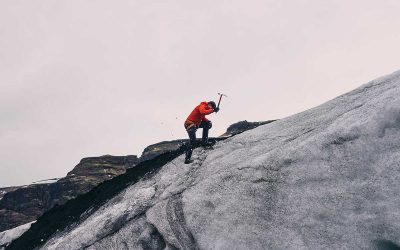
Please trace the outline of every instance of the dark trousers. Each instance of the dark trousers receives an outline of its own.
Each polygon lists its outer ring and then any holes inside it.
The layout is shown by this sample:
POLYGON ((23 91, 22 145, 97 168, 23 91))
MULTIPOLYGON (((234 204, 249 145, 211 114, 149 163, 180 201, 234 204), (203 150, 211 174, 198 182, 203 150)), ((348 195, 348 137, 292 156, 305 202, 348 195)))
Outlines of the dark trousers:
POLYGON ((202 134, 202 143, 204 144, 208 143, 208 134, 209 130, 212 126, 211 120, 207 122, 203 120, 199 126, 193 125, 195 126, 188 126, 190 127, 185 126, 187 132, 189 136, 189 142, 187 146, 186 153, 186 159, 190 159, 194 148, 196 147, 196 132, 198 128, 202 128, 203 129, 202 134))

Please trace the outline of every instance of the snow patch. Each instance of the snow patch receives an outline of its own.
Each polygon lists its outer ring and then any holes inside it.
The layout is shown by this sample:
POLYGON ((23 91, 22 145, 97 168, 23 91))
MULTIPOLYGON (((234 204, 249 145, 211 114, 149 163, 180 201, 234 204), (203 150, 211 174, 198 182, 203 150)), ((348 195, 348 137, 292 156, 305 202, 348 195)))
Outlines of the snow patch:
POLYGON ((59 178, 51 178, 53 179, 49 179, 37 181, 32 183, 32 185, 43 184, 49 184, 57 182, 57 181, 61 179, 59 178))
POLYGON ((16 227, 12 229, 7 230, 2 232, 0 232, 0 250, 4 249, 5 247, 15 239, 22 235, 23 233, 29 229, 32 223, 36 222, 37 221, 32 221, 32 222, 16 227))

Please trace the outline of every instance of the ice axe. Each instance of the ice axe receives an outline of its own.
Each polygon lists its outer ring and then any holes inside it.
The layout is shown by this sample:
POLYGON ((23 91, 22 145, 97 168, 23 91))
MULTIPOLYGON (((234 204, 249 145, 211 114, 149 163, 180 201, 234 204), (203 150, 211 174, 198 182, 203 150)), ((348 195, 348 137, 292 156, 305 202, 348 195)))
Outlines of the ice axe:
POLYGON ((220 95, 219 101, 217 107, 218 109, 219 107, 223 96, 227 97, 228 96, 222 93, 218 93, 218 95, 220 95))

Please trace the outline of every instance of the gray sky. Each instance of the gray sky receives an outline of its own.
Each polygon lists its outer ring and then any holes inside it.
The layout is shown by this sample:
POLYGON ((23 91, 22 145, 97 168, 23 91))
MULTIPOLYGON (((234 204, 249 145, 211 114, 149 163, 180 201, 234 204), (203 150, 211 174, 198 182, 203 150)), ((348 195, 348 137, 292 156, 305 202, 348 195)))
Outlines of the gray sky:
POLYGON ((135 154, 140 155, 145 146, 161 141, 186 137, 183 122, 194 106, 204 100, 218 99, 217 92, 225 92, 230 98, 223 100, 220 114, 208 116, 213 122, 212 136, 221 135, 229 124, 242 120, 256 121, 280 118, 308 109, 355 88, 372 79, 400 69, 400 0, 323 0, 197 1, 187 0, 175 1, 121 0, 117 1, 91 0, 74 1, 68 0, 0 0, 0 186, 19 185, 42 179, 63 176, 84 157, 108 154, 119 155, 135 154))

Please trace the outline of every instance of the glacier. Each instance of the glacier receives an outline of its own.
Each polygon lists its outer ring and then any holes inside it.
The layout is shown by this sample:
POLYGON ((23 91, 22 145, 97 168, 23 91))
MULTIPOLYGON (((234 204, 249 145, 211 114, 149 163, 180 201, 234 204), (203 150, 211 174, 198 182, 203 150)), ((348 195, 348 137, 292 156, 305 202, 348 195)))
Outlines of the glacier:
POLYGON ((42 244, 41 249, 388 249, 400 247, 400 71, 370 82, 350 92, 309 110, 248 131, 217 143, 214 150, 196 149, 193 154, 194 162, 189 165, 183 164, 184 156, 180 156, 167 163, 156 173, 140 179, 109 200, 97 210, 85 212, 79 222, 72 223, 64 230, 56 232, 42 244))

